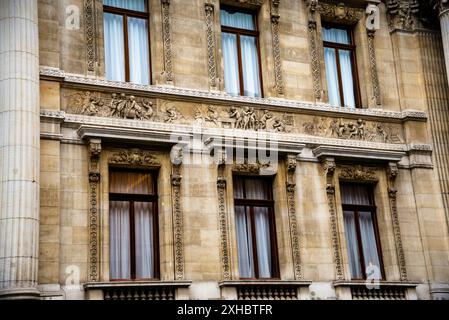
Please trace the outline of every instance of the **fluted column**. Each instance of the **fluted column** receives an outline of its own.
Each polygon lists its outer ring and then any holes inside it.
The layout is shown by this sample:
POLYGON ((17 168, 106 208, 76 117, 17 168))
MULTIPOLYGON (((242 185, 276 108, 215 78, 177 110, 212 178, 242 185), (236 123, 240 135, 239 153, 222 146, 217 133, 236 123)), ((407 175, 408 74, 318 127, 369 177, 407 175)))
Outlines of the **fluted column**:
POLYGON ((39 76, 38 19, 37 0, 0 0, 0 298, 29 298, 38 296, 37 288, 39 213, 39 76))
POLYGON ((447 0, 440 0, 439 7, 439 13, 441 29, 441 33, 444 51, 445 63, 446 67, 447 75, 449 75, 449 4, 447 0))

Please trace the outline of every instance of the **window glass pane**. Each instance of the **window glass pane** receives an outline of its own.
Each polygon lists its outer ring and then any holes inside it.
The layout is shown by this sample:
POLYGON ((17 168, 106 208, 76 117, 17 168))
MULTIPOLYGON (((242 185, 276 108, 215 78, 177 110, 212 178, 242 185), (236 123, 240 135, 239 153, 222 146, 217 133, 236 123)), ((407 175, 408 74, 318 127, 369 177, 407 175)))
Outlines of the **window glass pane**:
POLYGON ((373 222, 372 216, 372 212, 364 212, 360 211, 359 214, 360 226, 360 230, 362 242, 364 261, 366 268, 372 268, 374 272, 375 272, 379 279, 381 278, 380 269, 380 260, 378 255, 378 251, 376 239, 373 222))
POLYGON ((244 86, 244 95, 252 97, 260 97, 261 95, 260 80, 259 65, 257 45, 256 42, 256 38, 251 36, 245 36, 241 35, 240 38, 241 53, 242 61, 242 67, 244 86))
POLYGON ((136 269, 136 279, 154 278, 154 242, 153 244, 154 239, 153 212, 153 203, 149 202, 135 202, 134 205, 135 233, 135 247, 136 269))
POLYGON ((148 27, 147 20, 143 19, 128 17, 128 34, 130 74, 130 81, 139 84, 149 84, 149 57, 148 34, 148 27))
POLYGON ((248 207, 240 206, 236 206, 235 209, 236 229, 237 233, 238 260, 239 272, 241 278, 255 278, 254 268, 253 253, 252 243, 251 226, 249 214, 246 213, 250 211, 248 207))
POLYGON ((261 207, 254 207, 254 215, 256 235, 257 254, 258 262, 258 269, 260 278, 272 278, 271 239, 269 213, 269 208, 261 207))
POLYGON ((232 95, 239 95, 240 91, 239 71, 238 66, 237 40, 237 35, 223 32, 222 35, 222 48, 224 64, 224 74, 225 88, 226 92, 232 95))
POLYGON ((110 175, 110 192, 113 193, 136 194, 153 194, 153 184, 152 175, 148 173, 130 172, 123 172, 113 171, 110 175))
POLYGON ((355 108, 354 85, 352 70, 352 63, 351 52, 346 50, 339 50, 339 56, 341 72, 342 81, 344 98, 344 103, 346 107, 355 108))
POLYGON ((340 186, 340 191, 342 199, 342 204, 359 205, 373 205, 370 195, 371 191, 370 186, 361 184, 351 183, 342 183, 340 186))
POLYGON ((354 217, 354 211, 344 211, 344 215, 345 233, 346 238, 349 261, 351 276, 354 279, 359 279, 363 278, 363 274, 361 268, 360 259, 358 249, 358 242, 357 238, 355 222, 354 217))
POLYGON ((231 12, 224 9, 222 9, 221 12, 221 25, 224 26, 232 27, 241 29, 252 30, 256 30, 254 22, 254 17, 252 14, 240 12, 231 12))
POLYGON ((233 188, 234 186, 234 197, 237 199, 242 199, 265 200, 271 200, 271 184, 269 181, 261 179, 253 178, 234 177, 233 188))
POLYGON ((105 71, 107 80, 121 81, 125 81, 125 68, 124 47, 123 18, 122 16, 108 13, 104 13, 104 32, 105 54, 105 71))
POLYGON ((324 41, 343 44, 351 44, 351 40, 348 31, 344 29, 333 28, 329 28, 323 27, 322 30, 322 37, 324 41))
POLYGON ((335 49, 325 47, 324 50, 325 64, 326 72, 326 76, 328 89, 329 103, 335 106, 340 106, 341 102, 339 88, 338 75, 336 57, 335 49))
POLYGON ((109 207, 110 217, 109 226, 110 224, 110 275, 111 279, 130 279, 131 275, 130 270, 130 233, 129 210, 129 202, 114 201, 110 201, 109 207))
POLYGON ((145 12, 146 11, 145 2, 146 0, 104 0, 103 3, 105 5, 129 10, 145 12))

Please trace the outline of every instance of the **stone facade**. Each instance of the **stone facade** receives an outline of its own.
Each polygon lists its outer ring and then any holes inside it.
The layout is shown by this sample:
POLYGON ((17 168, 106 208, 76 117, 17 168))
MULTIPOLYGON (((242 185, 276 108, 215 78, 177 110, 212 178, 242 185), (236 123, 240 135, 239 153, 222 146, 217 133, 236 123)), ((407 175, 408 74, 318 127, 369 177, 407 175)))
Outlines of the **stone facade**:
POLYGON ((447 71, 449 64, 449 17, 447 1, 385 0, 352 1, 298 0, 228 1, 208 0, 148 0, 151 67, 151 86, 106 80, 102 1, 6 0, 0 4, 0 27, 8 32, 0 37, 0 213, 0 297, 13 298, 30 297, 46 299, 108 299, 137 297, 159 299, 449 299, 449 155, 448 132, 449 103, 447 71), (159 281, 110 282, 109 269, 109 167, 157 168, 160 277, 159 281), (232 179, 234 174, 263 175, 266 168, 261 162, 236 164, 225 155, 239 149, 222 142, 221 137, 254 144, 259 138, 277 142, 278 161, 272 175, 276 233, 280 280, 243 280, 239 279, 232 179), (367 290, 364 282, 351 281, 340 191, 340 180, 375 184, 374 195, 385 276, 377 290, 367 290), (224 5, 242 6, 257 13, 264 98, 230 96, 224 92, 224 67, 221 44, 220 7, 224 5), (330 106, 321 36, 324 21, 353 25, 362 108, 352 109, 330 106), (174 138, 191 147, 188 153, 173 149, 174 138), (242 114, 250 114, 255 122, 245 121, 242 114), (128 106, 117 112, 118 103, 128 106), (202 141, 192 140, 200 133, 202 141))

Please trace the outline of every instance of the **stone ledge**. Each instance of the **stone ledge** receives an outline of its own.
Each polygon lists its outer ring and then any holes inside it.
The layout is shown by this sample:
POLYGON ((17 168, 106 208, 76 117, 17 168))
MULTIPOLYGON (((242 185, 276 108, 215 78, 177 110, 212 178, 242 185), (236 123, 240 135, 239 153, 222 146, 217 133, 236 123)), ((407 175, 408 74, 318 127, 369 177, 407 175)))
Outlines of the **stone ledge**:
POLYGON ((356 119, 361 117, 364 119, 382 120, 393 122, 418 121, 427 121, 428 116, 425 111, 416 110, 390 111, 381 109, 367 108, 350 109, 331 105, 324 103, 312 103, 280 98, 256 98, 240 96, 232 96, 224 92, 216 91, 207 91, 156 85, 142 85, 126 82, 112 81, 101 78, 65 73, 63 70, 41 66, 40 71, 40 75, 41 79, 50 80, 61 82, 69 87, 89 89, 98 88, 102 88, 107 91, 116 90, 118 89, 124 92, 129 92, 162 98, 164 97, 176 100, 191 101, 195 102, 207 100, 211 103, 233 105, 250 105, 280 111, 294 111, 314 115, 343 117, 356 119))
MULTIPOLYGON (((419 283, 411 282, 387 281, 380 281, 376 284, 380 288, 373 288, 369 289, 365 280, 353 280, 349 281, 334 281, 333 285, 335 288, 338 299, 345 300, 417 300, 416 288, 419 283)), ((367 284, 374 285, 372 282, 367 284)))

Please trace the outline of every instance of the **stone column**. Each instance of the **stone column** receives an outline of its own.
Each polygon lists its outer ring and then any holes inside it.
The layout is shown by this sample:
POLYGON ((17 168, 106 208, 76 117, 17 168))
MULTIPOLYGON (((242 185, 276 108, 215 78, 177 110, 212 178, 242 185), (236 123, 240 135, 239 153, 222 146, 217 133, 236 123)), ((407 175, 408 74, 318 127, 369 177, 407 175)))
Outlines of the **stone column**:
POLYGON ((0 166, 0 298, 27 298, 38 297, 39 293, 37 287, 39 219, 39 75, 38 20, 37 0, 0 0, 0 166))
POLYGON ((440 0, 439 11, 440 22, 441 28, 441 33, 444 51, 444 54, 447 74, 449 77, 449 1, 447 0, 440 0))

